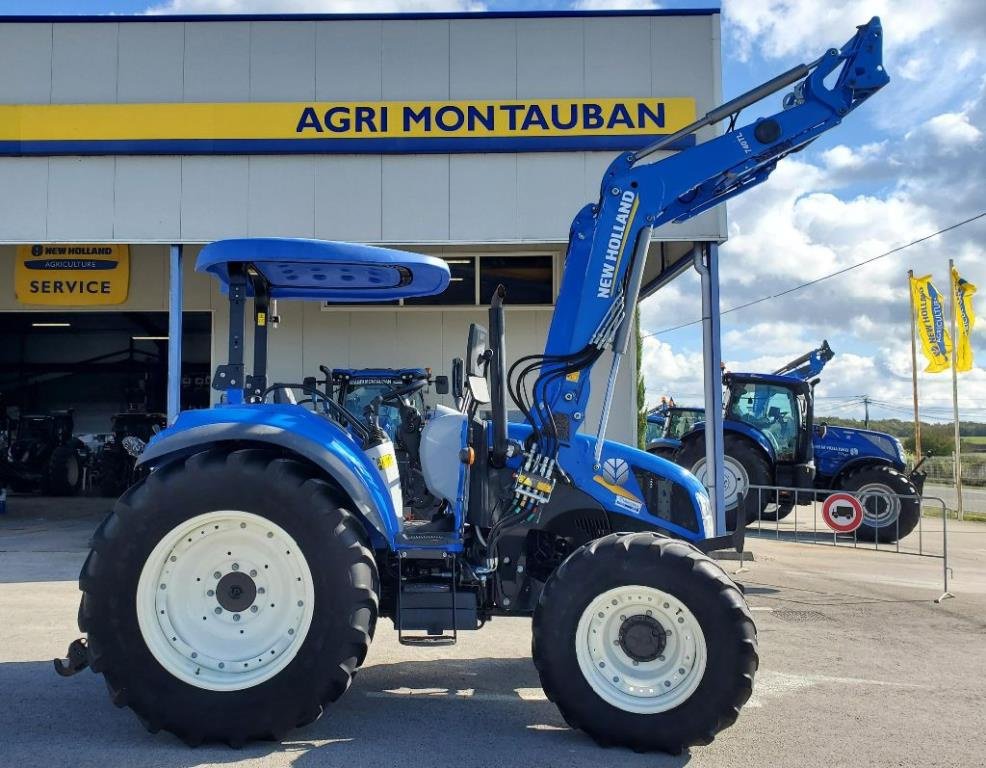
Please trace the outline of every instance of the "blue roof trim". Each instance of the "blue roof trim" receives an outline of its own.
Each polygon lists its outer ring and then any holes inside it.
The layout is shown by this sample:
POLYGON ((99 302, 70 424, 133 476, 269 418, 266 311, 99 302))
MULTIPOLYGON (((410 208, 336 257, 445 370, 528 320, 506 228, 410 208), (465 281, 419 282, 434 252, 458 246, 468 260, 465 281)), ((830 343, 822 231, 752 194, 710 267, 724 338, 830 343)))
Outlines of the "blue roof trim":
POLYGON ((281 21, 414 20, 525 18, 539 19, 550 18, 591 18, 653 16, 708 16, 722 13, 720 8, 690 8, 681 9, 600 10, 594 11, 501 11, 434 13, 336 14, 300 13, 296 14, 209 14, 103 15, 20 15, 14 14, 0 15, 0 23, 131 23, 172 21, 177 22, 281 21))
POLYGON ((229 265, 233 263, 250 265, 266 279, 272 298, 317 300, 334 302, 381 301, 442 293, 448 286, 450 275, 447 263, 439 258, 387 248, 351 243, 298 238, 239 238, 215 241, 201 249, 196 262, 196 271, 210 273, 219 280, 222 293, 228 292, 230 278, 229 265))
MULTIPOLYGON (((645 146, 654 136, 618 136, 491 137, 376 139, 309 138, 301 139, 205 139, 0 141, 0 156, 106 155, 129 154, 172 155, 257 154, 388 154, 503 153, 538 151, 581 151, 633 150, 645 146)), ((695 145, 695 136, 690 136, 672 145, 668 149, 682 149, 695 145)))

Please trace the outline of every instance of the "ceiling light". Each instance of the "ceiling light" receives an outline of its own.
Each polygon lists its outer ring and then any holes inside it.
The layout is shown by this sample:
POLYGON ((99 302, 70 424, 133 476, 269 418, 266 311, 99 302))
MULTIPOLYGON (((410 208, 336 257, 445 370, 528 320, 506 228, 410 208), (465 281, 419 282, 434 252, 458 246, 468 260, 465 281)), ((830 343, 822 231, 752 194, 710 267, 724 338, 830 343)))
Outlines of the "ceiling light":
POLYGON ((137 341, 166 341, 170 338, 167 336, 131 336, 132 340, 137 341))
POLYGON ((32 322, 32 327, 43 328, 58 328, 71 327, 71 324, 68 322, 32 322))

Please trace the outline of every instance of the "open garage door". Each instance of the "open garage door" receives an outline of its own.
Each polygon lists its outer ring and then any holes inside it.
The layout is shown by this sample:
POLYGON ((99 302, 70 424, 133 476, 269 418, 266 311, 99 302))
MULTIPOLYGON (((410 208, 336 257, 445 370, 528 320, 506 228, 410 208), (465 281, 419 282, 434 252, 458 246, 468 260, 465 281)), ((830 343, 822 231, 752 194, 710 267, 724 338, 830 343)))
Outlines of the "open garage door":
MULTIPOLYGON (((168 365, 168 317, 166 312, 128 312, 87 311, 55 312, 0 312, 0 418, 5 410, 11 415, 45 414, 72 409, 76 434, 110 432, 112 416, 123 412, 165 412, 168 365)), ((181 408, 208 407, 212 324, 211 312, 185 312, 183 316, 181 408)))

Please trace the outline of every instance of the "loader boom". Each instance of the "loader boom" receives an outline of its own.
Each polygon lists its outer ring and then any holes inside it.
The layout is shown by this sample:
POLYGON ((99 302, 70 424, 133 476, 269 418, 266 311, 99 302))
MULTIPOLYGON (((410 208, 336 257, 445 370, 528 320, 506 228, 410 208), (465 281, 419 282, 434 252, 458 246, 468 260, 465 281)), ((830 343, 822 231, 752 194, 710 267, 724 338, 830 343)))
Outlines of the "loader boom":
POLYGON ((532 442, 538 443, 538 451, 554 457, 563 445, 570 445, 584 418, 590 392, 589 373, 608 346, 614 353, 597 441, 597 464, 619 362, 627 346, 652 231, 665 223, 684 221, 766 180, 780 159, 797 151, 828 130, 889 81, 882 65, 882 31, 879 19, 875 17, 840 49, 831 49, 810 65, 801 65, 710 112, 705 117, 674 135, 640 150, 619 155, 604 174, 598 202, 583 207, 572 223, 562 284, 543 355, 524 357, 510 369, 509 393, 533 427, 532 442), (784 100, 781 111, 649 164, 641 161, 668 144, 709 125, 737 115, 740 110, 797 81, 801 80, 784 100), (836 82, 830 90, 823 81, 838 70, 836 82))

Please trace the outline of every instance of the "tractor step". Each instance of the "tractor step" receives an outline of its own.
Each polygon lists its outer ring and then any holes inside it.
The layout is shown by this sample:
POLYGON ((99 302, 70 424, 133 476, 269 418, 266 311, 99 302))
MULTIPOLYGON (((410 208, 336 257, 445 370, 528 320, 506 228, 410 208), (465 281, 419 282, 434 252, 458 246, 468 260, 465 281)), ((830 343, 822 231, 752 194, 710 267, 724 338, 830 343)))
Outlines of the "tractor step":
POLYGON ((406 646, 423 647, 434 647, 447 646, 456 644, 457 640, 456 635, 440 635, 436 636, 428 635, 405 635, 401 634, 399 637, 399 643, 406 646))
POLYGON ((423 580, 408 579, 404 574, 404 565, 407 560, 434 560, 435 550, 419 551, 417 557, 411 558, 402 556, 398 558, 398 588, 396 614, 393 619, 400 643, 405 645, 432 646, 455 644, 459 630, 474 630, 480 627, 478 612, 479 599, 477 588, 458 585, 458 562, 455 556, 441 552, 440 557, 448 563, 448 570, 443 570, 442 575, 423 580), (407 630, 424 631, 425 635, 404 635, 407 630))

